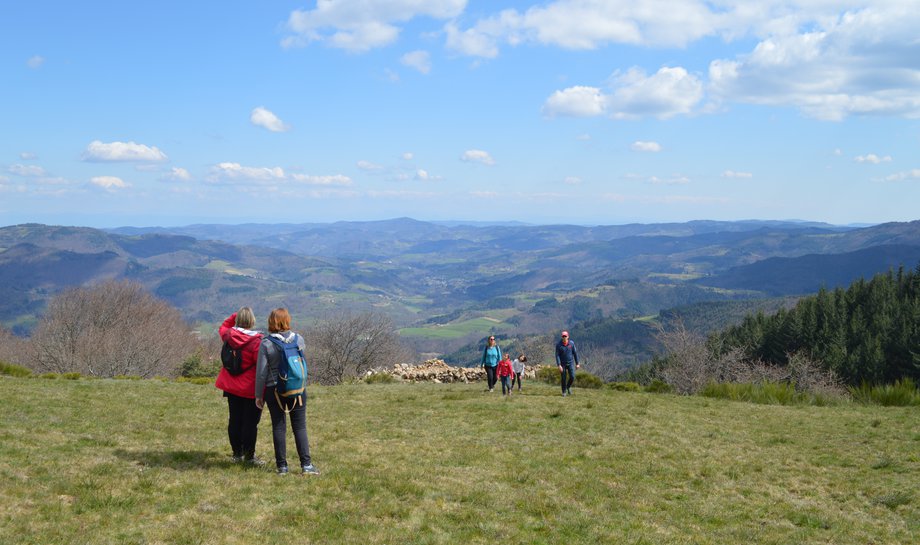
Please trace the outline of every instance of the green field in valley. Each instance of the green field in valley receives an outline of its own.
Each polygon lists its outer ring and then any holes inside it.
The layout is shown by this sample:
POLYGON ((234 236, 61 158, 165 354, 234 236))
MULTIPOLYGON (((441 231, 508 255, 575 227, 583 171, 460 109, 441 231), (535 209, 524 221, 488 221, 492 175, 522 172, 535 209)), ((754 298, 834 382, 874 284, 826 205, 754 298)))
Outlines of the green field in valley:
POLYGON ((408 337, 421 337, 431 339, 457 339, 477 332, 481 333, 499 329, 505 325, 503 322, 497 319, 485 317, 476 318, 443 325, 433 325, 426 327, 419 327, 403 328, 397 331, 401 336, 408 337))

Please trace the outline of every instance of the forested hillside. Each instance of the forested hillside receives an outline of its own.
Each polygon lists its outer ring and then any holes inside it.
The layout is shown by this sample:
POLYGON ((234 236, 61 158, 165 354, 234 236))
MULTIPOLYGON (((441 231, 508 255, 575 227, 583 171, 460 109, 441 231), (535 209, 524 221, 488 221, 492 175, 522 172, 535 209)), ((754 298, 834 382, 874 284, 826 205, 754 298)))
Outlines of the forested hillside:
POLYGON ((761 313, 749 316, 742 323, 715 336, 724 351, 737 347, 743 348, 749 356, 771 364, 785 365, 791 353, 803 353, 833 371, 849 385, 887 383, 906 377, 920 382, 920 265, 915 271, 900 269, 875 276, 868 280, 859 280, 845 289, 821 290, 816 295, 803 298, 790 310, 781 309, 771 316, 761 313))

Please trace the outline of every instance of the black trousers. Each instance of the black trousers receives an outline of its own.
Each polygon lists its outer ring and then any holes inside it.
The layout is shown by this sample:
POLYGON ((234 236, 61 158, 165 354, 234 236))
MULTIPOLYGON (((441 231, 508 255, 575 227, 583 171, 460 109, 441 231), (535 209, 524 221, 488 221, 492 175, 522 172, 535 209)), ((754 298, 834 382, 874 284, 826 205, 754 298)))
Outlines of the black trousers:
POLYGON ((487 365, 485 367, 487 378, 488 389, 491 390, 493 389, 497 381, 497 376, 496 371, 497 367, 491 367, 487 365))
MULTIPOLYGON (((275 393, 275 386, 265 388, 264 404, 269 408, 272 424, 272 432, 275 457, 277 467, 287 467, 286 446, 286 428, 287 414, 290 415, 291 426, 301 467, 310 465, 311 461, 306 424, 306 393, 303 397, 304 403, 296 406, 289 413, 285 413, 283 409, 278 405, 275 393)), ((288 400, 282 400, 289 404, 288 400)))
POLYGON ((224 396, 228 399, 229 416, 227 432, 233 455, 239 457, 246 457, 250 458, 254 456, 257 438, 258 425, 261 417, 262 411, 256 407, 254 399, 241 397, 225 392, 224 396))

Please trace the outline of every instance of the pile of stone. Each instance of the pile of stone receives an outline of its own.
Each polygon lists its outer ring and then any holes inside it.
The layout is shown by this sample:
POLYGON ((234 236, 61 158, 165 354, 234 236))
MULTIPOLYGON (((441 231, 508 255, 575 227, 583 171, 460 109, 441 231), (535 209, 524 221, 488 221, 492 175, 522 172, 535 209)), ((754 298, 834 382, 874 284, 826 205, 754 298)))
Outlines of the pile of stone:
MULTIPOLYGON (((405 363, 396 364, 389 370, 385 369, 368 371, 367 375, 379 373, 387 373, 405 381, 444 383, 453 383, 460 382, 465 383, 485 380, 485 370, 481 368, 457 367, 448 366, 442 359, 430 359, 420 364, 412 365, 405 363)), ((528 368, 524 374, 524 378, 533 378, 533 370, 528 368)))

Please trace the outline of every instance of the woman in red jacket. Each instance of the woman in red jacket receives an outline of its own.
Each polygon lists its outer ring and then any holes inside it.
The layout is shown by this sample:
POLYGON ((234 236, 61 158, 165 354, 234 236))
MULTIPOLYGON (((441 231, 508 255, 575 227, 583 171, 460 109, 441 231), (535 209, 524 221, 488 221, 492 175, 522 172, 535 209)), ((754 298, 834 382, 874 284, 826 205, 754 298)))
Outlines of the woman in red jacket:
POLYGON ((238 312, 233 314, 224 321, 219 330, 221 340, 229 345, 232 349, 241 350, 242 358, 242 372, 234 376, 227 369, 222 367, 214 385, 225 392, 223 396, 227 398, 229 410, 228 433, 234 461, 243 461, 253 464, 259 463, 255 456, 258 423, 261 417, 261 409, 257 407, 254 401, 254 391, 257 357, 263 334, 253 330, 256 320, 250 307, 242 307, 238 312))

